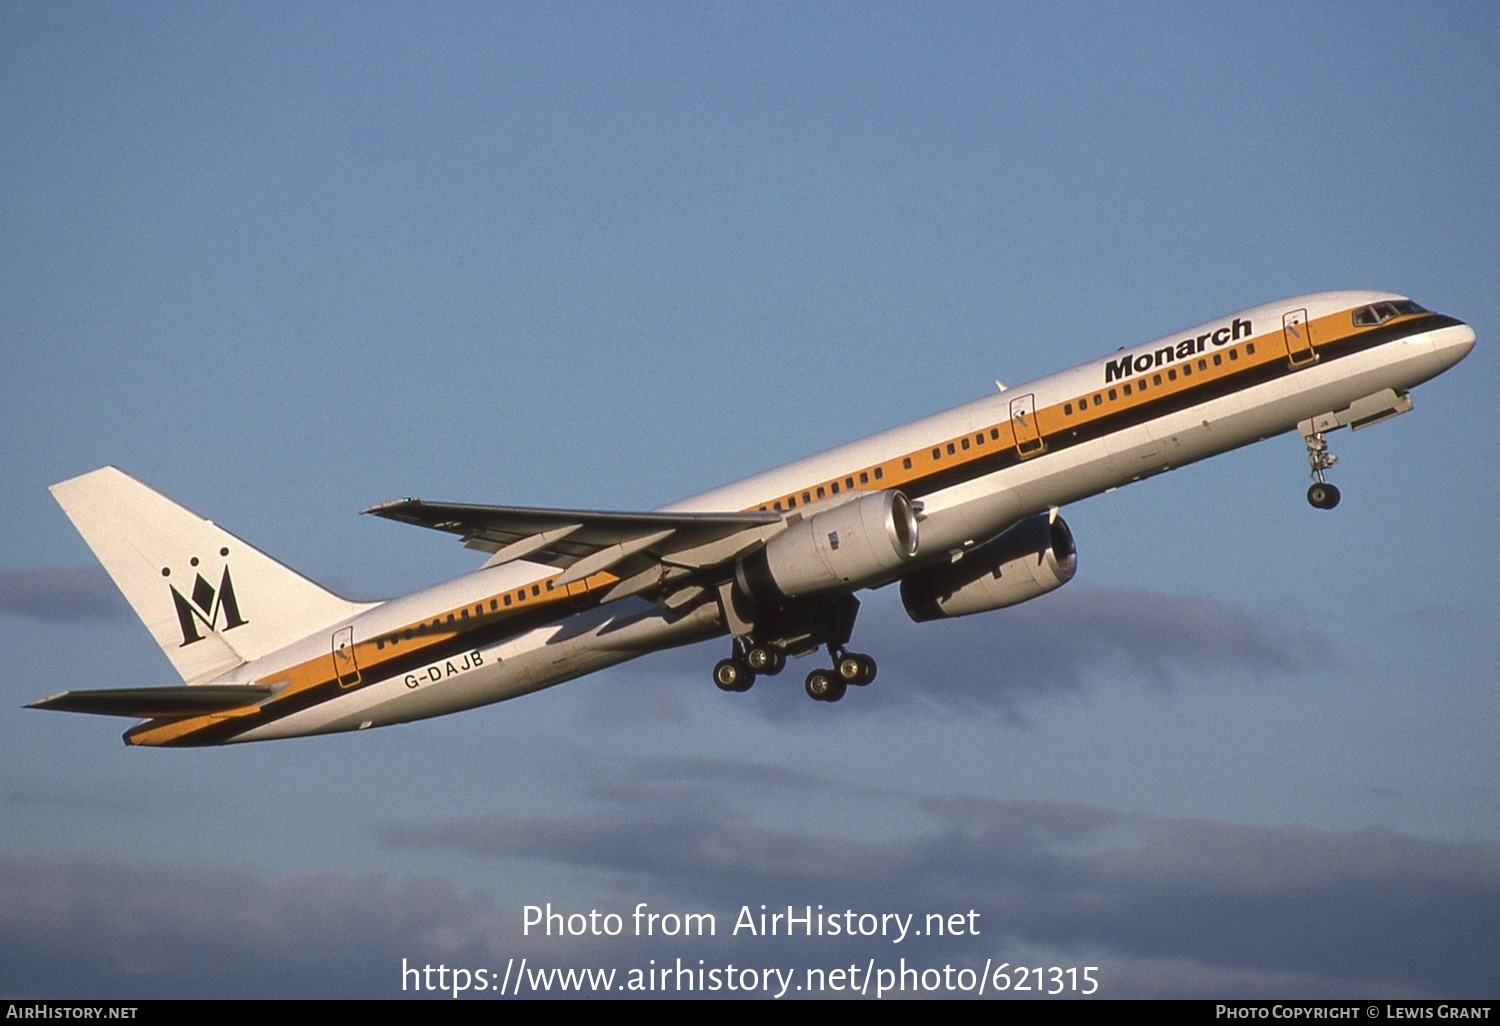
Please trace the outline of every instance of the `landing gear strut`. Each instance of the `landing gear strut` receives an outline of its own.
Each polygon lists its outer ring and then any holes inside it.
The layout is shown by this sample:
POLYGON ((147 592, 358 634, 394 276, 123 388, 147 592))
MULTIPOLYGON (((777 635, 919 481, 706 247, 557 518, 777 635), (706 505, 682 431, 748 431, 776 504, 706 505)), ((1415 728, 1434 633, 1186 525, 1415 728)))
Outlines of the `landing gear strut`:
POLYGON ((1337 506, 1341 497, 1337 487, 1325 481, 1324 472, 1336 464, 1338 457, 1328 451, 1325 434, 1317 430, 1312 421, 1305 421, 1298 426, 1306 444, 1311 474, 1315 480, 1306 493, 1308 501, 1315 508, 1327 510, 1337 506))

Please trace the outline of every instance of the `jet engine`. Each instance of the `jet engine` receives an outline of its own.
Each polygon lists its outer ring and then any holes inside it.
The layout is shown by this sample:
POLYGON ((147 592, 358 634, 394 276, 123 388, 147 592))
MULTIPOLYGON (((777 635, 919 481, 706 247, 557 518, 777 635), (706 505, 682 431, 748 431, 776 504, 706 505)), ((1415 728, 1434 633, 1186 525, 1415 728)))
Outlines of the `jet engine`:
POLYGON ((902 579, 900 591, 904 607, 913 621, 920 622, 965 615, 1016 605, 1058 588, 1074 577, 1077 563, 1073 533, 1054 511, 1032 516, 987 543, 963 555, 959 560, 920 571, 902 579))
POLYGON ((736 566, 736 581, 743 592, 760 602, 773 604, 826 590, 870 587, 892 580, 915 558, 918 546, 917 514, 911 502, 901 491, 889 490, 865 495, 796 522, 736 566))

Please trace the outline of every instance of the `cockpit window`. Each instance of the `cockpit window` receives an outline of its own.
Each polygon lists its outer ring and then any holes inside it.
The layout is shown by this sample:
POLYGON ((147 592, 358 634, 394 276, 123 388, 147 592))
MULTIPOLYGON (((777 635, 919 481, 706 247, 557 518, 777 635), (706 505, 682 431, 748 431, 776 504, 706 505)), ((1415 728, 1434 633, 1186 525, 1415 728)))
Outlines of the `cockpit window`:
POLYGON ((1401 300, 1377 303, 1354 311, 1353 322, 1355 326, 1375 326, 1398 316, 1430 312, 1418 304, 1410 300, 1401 300))

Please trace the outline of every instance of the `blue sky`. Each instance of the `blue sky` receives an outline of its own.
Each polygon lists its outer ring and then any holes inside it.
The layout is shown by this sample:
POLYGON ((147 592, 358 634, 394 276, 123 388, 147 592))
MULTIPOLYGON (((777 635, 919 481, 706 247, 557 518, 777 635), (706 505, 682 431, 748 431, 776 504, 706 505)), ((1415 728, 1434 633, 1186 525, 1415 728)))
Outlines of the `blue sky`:
POLYGON ((1098 966, 1103 996, 1498 996, 1500 983, 1500 800, 1496 484, 1485 463, 1495 389, 1500 17, 1491 5, 193 5, 13 3, 0 7, 0 472, 9 500, 0 506, 0 994, 34 996, 386 996, 399 993, 401 960, 495 968, 511 957, 625 967, 673 957, 810 966, 867 959, 1098 966), (45 488, 112 462, 351 598, 394 595, 474 567, 453 539, 355 515, 389 497, 625 509, 655 506, 1106 352, 1277 297, 1345 286, 1394 290, 1474 325, 1480 344, 1463 365, 1416 391, 1414 414, 1333 442, 1344 503, 1331 515, 1309 509, 1301 441, 1287 436, 1069 507, 1081 568, 1068 588, 1011 611, 916 627, 887 591, 868 596, 855 642, 881 659, 881 680, 835 707, 807 702, 793 673, 729 697, 708 681, 719 643, 656 656, 498 707, 366 734, 186 752, 125 750, 121 721, 20 709, 61 689, 177 682, 45 488), (949 941, 539 939, 521 934, 522 907, 548 902, 565 909, 715 911, 777 903, 916 913, 979 910, 981 936, 949 941))

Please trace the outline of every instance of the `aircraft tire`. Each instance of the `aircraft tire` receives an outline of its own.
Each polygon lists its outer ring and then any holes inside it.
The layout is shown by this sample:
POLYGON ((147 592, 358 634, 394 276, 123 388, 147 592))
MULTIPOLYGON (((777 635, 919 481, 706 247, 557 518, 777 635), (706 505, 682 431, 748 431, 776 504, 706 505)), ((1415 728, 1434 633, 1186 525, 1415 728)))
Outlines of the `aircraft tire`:
POLYGON ((1330 484, 1319 482, 1309 487, 1307 494, 1308 502, 1315 508, 1327 510, 1335 508, 1339 503, 1341 496, 1338 488, 1330 484))
POLYGON ((846 685, 838 677, 835 671, 826 669, 815 669, 806 678, 805 687, 806 693, 815 701, 835 702, 842 698, 846 690, 846 685))
POLYGON ((713 673, 714 682, 720 690, 737 693, 748 691, 754 682, 755 674, 736 659, 727 658, 719 661, 715 666, 713 673))
POLYGON ((759 674, 774 675, 780 672, 785 666, 785 656, 777 649, 758 645, 750 648, 745 654, 745 662, 752 672, 759 674))

